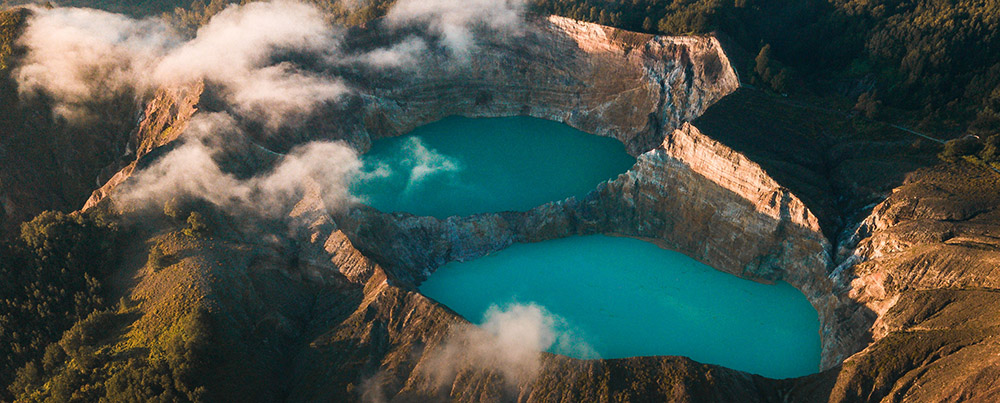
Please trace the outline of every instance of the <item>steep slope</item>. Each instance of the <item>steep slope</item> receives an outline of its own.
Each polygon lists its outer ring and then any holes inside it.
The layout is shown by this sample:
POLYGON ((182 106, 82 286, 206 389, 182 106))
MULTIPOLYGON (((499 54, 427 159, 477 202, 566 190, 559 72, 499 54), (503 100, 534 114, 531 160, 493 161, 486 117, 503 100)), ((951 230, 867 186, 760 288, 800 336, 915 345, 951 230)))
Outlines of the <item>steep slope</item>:
POLYGON ((141 107, 132 94, 109 94, 105 100, 82 106, 93 115, 85 121, 69 122, 53 113, 51 102, 43 96, 20 93, 12 75, 23 52, 16 40, 30 14, 27 9, 15 8, 0 12, 0 161, 5 169, 0 169, 0 230, 5 235, 14 234, 21 223, 48 209, 70 211, 79 208, 96 186, 100 186, 119 168, 117 164, 124 157, 127 140, 136 123, 136 116, 141 107))

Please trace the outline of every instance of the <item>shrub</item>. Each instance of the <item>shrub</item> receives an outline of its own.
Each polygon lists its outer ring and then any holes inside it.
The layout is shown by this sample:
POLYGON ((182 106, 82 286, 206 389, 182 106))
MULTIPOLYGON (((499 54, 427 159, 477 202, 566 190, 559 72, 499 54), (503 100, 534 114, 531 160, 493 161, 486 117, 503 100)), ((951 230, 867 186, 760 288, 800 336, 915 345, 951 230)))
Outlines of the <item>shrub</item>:
POLYGON ((853 110, 860 112, 868 119, 875 119, 879 117, 881 110, 883 106, 882 102, 877 99, 877 94, 873 94, 872 92, 865 92, 859 96, 853 110))
POLYGON ((1000 161, 1000 135, 995 134, 986 138, 982 149, 979 153, 979 157, 986 163, 996 162, 1000 161))
POLYGON ((963 138, 951 140, 945 143, 944 149, 939 155, 939 157, 947 161, 955 161, 961 158, 961 157, 974 155, 980 151, 983 147, 977 138, 971 137, 963 137, 963 138))
POLYGON ((203 215, 198 212, 191 212, 187 219, 187 227, 182 232, 186 235, 192 237, 199 237, 203 236, 209 232, 209 226, 203 215))
POLYGON ((53 343, 46 347, 42 362, 44 371, 50 373, 63 364, 67 357, 64 349, 57 343, 53 343))
POLYGON ((158 241, 151 248, 148 256, 147 263, 154 272, 162 269, 169 265, 169 256, 165 253, 165 248, 162 243, 158 241))
POLYGON ((175 197, 168 200, 164 203, 164 214, 169 217, 176 220, 180 220, 184 216, 185 210, 183 207, 182 202, 179 198, 175 197))

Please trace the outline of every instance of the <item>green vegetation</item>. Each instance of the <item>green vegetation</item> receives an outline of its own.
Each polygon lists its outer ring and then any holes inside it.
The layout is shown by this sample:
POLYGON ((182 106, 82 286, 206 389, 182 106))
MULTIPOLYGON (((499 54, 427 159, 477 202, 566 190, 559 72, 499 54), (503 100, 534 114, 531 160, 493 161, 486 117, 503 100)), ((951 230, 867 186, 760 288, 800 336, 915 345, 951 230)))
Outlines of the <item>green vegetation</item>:
POLYGON ((394 2, 383 0, 366 0, 348 1, 326 0, 310 0, 317 4, 321 9, 325 10, 332 20, 350 26, 355 26, 360 25, 386 14, 394 2))
POLYGON ((170 256, 166 253, 165 246, 162 242, 158 241, 150 249, 147 261, 147 265, 154 271, 158 271, 166 267, 170 264, 170 256))
POLYGON ((965 160, 973 163, 990 167, 996 170, 1000 171, 1000 134, 995 134, 987 137, 983 140, 975 136, 969 136, 948 141, 945 145, 943 150, 938 156, 943 160, 951 162, 961 160, 965 160))
POLYGON ((180 198, 175 197, 170 199, 164 203, 164 214, 169 217, 175 220, 179 220, 184 216, 186 211, 187 211, 186 207, 180 198))
POLYGON ((205 200, 186 198, 179 198, 175 197, 164 203, 164 215, 175 221, 182 221, 185 225, 181 231, 185 235, 194 238, 202 237, 211 233, 211 228, 210 221, 205 216, 206 213, 210 216, 217 216, 213 206, 205 200))
POLYGON ((60 334, 76 322, 105 307, 106 299, 103 281, 114 265, 117 231, 114 225, 86 214, 66 214, 46 211, 30 222, 22 224, 20 238, 0 244, 0 312, 0 385, 8 385, 13 378, 13 371, 31 361, 40 358, 48 345, 58 339, 60 334))
MULTIPOLYGON (((218 362, 219 345, 210 315, 201 309, 179 314, 160 335, 132 334, 134 323, 144 313, 125 296, 116 305, 109 303, 110 297, 106 284, 121 252, 121 235, 117 225, 97 214, 46 212, 21 226, 21 237, 0 243, 0 297, 0 401, 141 401, 182 402, 211 400, 205 385, 213 379, 210 364, 218 362)), ((165 245, 158 242, 151 247, 149 262, 154 268, 168 266, 170 258, 165 245)), ((207 232, 207 225, 199 213, 191 212, 187 229, 200 236, 207 232)))
POLYGON ((164 12, 163 16, 167 21, 180 30, 189 34, 193 34, 201 26, 205 24, 215 15, 222 11, 231 3, 235 3, 238 1, 224 0, 212 0, 207 4, 201 0, 196 0, 187 8, 176 7, 172 12, 164 12))
MULTIPOLYGON (((65 7, 86 7, 93 8, 140 17, 150 16, 170 11, 179 6, 186 6, 191 1, 187 0, 61 0, 63 1, 40 2, 49 5, 55 4, 65 7)), ((4 0, 1 5, 5 8, 15 5, 36 2, 31 0, 4 0)))
POLYGON ((13 53, 13 48, 12 44, 21 26, 24 19, 24 13, 16 10, 0 11, 0 73, 9 68, 10 59, 13 53))
POLYGON ((943 150, 939 155, 943 159, 947 161, 955 161, 962 157, 975 155, 983 148, 978 139, 970 137, 951 140, 946 143, 943 150))
POLYGON ((212 356, 213 334, 209 316, 200 310, 180 319, 162 349, 116 348, 123 339, 129 323, 134 320, 135 312, 128 309, 120 309, 116 312, 106 310, 95 312, 66 331, 61 340, 48 346, 41 361, 32 361, 20 369, 8 390, 18 401, 32 402, 53 401, 123 401, 146 402, 189 402, 206 401, 207 392, 202 383, 211 376, 208 358, 212 356))
POLYGON ((858 104, 863 114, 875 115, 881 106, 899 111, 891 116, 918 124, 921 128, 956 135, 966 130, 976 133, 1000 130, 1000 3, 965 0, 720 0, 532 0, 536 10, 588 21, 614 25, 627 29, 664 34, 694 34, 722 31, 752 55, 765 55, 770 62, 787 68, 761 68, 760 59, 736 62, 750 66, 751 80, 779 91, 791 90, 825 98, 826 102, 858 104))
POLYGON ((190 237, 194 237, 196 238, 201 237, 209 233, 209 224, 201 213, 194 211, 196 212, 191 212, 186 221, 187 225, 182 231, 182 233, 190 237))
POLYGON ((772 51, 770 45, 764 45, 760 50, 755 58, 754 69, 754 74, 751 78, 752 81, 760 85, 764 85, 778 92, 784 93, 788 91, 791 78, 791 70, 780 63, 772 59, 772 51))
MULTIPOLYGON (((326 14, 330 20, 348 26, 357 26, 385 15, 394 2, 393 0, 353 0, 349 1, 337 0, 303 0, 315 5, 326 14)), ((231 4, 238 3, 245 4, 255 0, 211 0, 207 3, 203 0, 196 0, 185 8, 177 7, 170 12, 163 13, 163 17, 173 25, 183 32, 192 34, 201 26, 205 24, 215 15, 231 4)))

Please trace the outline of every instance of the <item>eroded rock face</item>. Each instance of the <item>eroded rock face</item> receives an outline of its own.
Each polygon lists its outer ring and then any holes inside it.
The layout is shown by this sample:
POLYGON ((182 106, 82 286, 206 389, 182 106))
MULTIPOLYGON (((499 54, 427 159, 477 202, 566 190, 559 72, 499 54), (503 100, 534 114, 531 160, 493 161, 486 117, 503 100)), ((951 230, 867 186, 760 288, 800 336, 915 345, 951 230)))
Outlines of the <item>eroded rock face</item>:
POLYGON ((450 115, 481 117, 526 115, 564 122, 586 132, 619 139, 633 155, 649 150, 662 140, 663 133, 699 116, 705 108, 738 87, 738 79, 718 40, 712 37, 653 37, 552 16, 545 19, 532 21, 524 32, 511 38, 495 38, 484 34, 485 42, 465 61, 433 60, 418 74, 409 78, 373 77, 370 82, 374 87, 365 93, 364 122, 374 137, 400 135, 416 127, 450 115))
POLYGON ((103 184, 92 193, 83 206, 84 210, 91 208, 110 195, 115 188, 130 177, 142 159, 153 150, 177 140, 187 127, 188 122, 197 110, 196 106, 204 90, 204 83, 195 83, 177 88, 165 88, 158 91, 147 105, 140 119, 138 128, 129 136, 123 157, 128 158, 128 163, 118 161, 118 165, 124 165, 113 176, 103 181, 97 180, 103 184))

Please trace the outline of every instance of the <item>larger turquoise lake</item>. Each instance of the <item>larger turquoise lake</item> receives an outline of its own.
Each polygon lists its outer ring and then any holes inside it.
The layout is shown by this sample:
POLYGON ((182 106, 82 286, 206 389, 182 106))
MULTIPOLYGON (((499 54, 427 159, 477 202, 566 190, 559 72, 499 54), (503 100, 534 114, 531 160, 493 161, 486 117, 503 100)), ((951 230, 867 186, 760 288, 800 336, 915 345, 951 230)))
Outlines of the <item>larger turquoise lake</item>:
POLYGON ((527 210, 551 201, 584 196, 599 184, 627 171, 636 162, 617 140, 584 133, 561 123, 527 117, 487 118, 480 119, 451 117, 420 127, 407 135, 375 141, 368 153, 362 156, 365 173, 352 184, 352 193, 366 204, 385 212, 403 211, 418 215, 442 218, 492 212, 527 210))
POLYGON ((700 362, 714 364, 775 378, 795 377, 818 372, 820 361, 819 322, 817 312, 800 292, 787 283, 761 284, 721 272, 683 255, 641 240, 595 235, 516 245, 502 251, 469 262, 451 263, 440 268, 419 287, 422 293, 446 305, 474 323, 479 323, 492 305, 501 307, 514 303, 539 305, 563 320, 565 329, 589 348, 568 348, 556 344, 550 351, 580 358, 594 358, 589 350, 604 358, 662 355, 686 356, 700 362))

